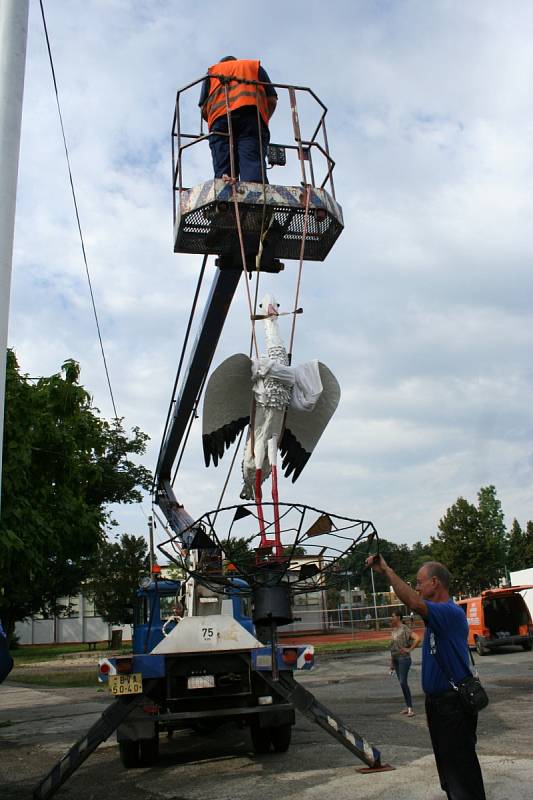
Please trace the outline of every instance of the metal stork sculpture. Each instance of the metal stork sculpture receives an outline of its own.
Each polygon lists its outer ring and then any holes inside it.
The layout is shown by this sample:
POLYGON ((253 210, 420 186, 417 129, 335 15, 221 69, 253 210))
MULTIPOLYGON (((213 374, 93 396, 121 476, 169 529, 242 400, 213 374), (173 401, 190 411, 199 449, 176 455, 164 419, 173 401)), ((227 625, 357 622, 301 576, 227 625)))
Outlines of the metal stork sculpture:
POLYGON ((207 384, 203 410, 203 445, 206 467, 212 459, 215 466, 247 424, 249 428, 242 465, 243 485, 240 495, 242 499, 255 500, 261 533, 261 547, 270 548, 275 559, 282 556, 278 507, 277 454, 279 448, 282 456, 282 468, 286 477, 292 476, 293 482, 298 478, 337 407, 340 397, 340 387, 333 373, 322 362, 314 361, 292 367, 279 330, 279 305, 272 295, 266 294, 259 307, 263 312, 256 317, 263 320, 267 354, 255 359, 239 353, 225 360, 212 374, 207 384), (266 533, 262 505, 262 481, 272 474, 272 498, 274 505, 274 539, 269 539, 266 533))

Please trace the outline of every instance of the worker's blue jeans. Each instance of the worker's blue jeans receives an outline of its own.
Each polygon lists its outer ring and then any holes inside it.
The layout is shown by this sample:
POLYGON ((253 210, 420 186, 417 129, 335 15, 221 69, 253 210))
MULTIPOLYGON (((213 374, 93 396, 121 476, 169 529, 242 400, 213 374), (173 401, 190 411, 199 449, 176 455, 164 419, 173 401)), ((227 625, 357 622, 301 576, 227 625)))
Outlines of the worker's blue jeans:
MULTIPOLYGON (((235 177, 242 181, 261 182, 267 183, 265 158, 270 136, 268 127, 261 121, 258 127, 257 112, 255 106, 241 108, 231 114, 234 147, 235 177), (263 153, 263 170, 261 166, 261 146, 263 153), (260 127, 261 139, 258 134, 260 127)), ((212 126, 209 141, 212 156, 215 178, 221 178, 224 174, 231 175, 229 136, 225 135, 217 135, 216 130, 227 135, 228 127, 227 115, 216 119, 212 126)))
POLYGON ((413 661, 410 656, 398 656, 392 658, 393 663, 404 697, 407 708, 412 708, 412 698, 407 679, 409 670, 413 661))

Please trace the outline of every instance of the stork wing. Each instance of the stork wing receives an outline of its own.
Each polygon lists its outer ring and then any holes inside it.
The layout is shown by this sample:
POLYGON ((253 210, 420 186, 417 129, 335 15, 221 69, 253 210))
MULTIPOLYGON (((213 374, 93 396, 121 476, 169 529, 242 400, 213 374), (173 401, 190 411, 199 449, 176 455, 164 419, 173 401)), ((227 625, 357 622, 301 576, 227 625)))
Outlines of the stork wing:
POLYGON ((214 370, 207 383, 203 408, 203 446, 205 463, 208 467, 211 459, 216 467, 228 447, 234 442, 240 432, 249 422, 252 397, 251 380, 251 359, 243 354, 237 354, 228 358, 214 370))
POLYGON ((280 450, 283 457, 282 468, 285 472, 285 476, 289 477, 293 472, 292 483, 298 478, 337 407, 340 397, 340 387, 335 377, 328 367, 319 361, 319 369, 323 390, 312 412, 302 411, 290 407, 287 412, 284 434, 280 442, 280 450))

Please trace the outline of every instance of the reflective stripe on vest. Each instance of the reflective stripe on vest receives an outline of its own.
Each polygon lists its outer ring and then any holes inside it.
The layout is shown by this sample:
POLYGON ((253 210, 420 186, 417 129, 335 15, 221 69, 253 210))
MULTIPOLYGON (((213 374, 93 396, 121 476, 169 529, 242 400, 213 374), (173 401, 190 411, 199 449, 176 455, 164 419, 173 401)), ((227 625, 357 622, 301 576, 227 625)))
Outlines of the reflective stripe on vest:
POLYGON ((228 103, 230 112, 244 106, 257 106, 264 122, 268 126, 269 119, 267 98, 264 86, 247 81, 258 81, 260 61, 256 60, 239 60, 218 63, 208 69, 208 74, 210 75, 209 94, 205 104, 205 108, 209 130, 217 118, 226 114, 228 103), (228 94, 227 105, 225 86, 215 75, 219 75, 235 80, 229 80, 227 84, 228 94))

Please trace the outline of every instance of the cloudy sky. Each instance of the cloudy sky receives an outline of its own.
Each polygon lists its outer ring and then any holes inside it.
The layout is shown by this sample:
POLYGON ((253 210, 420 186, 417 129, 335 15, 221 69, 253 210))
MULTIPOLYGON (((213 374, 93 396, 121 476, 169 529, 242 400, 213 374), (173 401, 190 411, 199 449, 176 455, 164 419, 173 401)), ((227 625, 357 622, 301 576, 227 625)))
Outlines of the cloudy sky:
MULTIPOLYGON (((533 6, 527 2, 481 0, 288 2, 141 0, 46 0, 45 6, 88 259, 118 413, 129 427, 137 424, 152 437, 145 463, 154 468, 201 258, 172 254, 170 130, 176 89, 197 79, 224 54, 261 59, 274 82, 311 86, 328 106, 329 144, 336 163, 335 182, 347 227, 325 263, 305 264, 294 361, 321 358, 338 377, 343 393, 339 409, 297 485, 281 482, 280 498, 308 503, 336 513, 372 519, 381 535, 398 542, 428 541, 447 507, 461 495, 473 501, 480 486, 495 483, 508 521, 532 519, 533 453, 533 311, 533 160, 533 6)), ((80 361, 83 381, 106 418, 112 416, 79 243, 38 2, 31 2, 9 340, 24 371, 33 376, 54 373, 67 357, 80 361)), ((203 468, 200 424, 196 422, 175 490, 194 517, 216 506, 226 471, 203 468)), ((249 333, 244 287, 240 286, 213 363, 248 347, 249 333)), ((293 304, 297 263, 286 262, 285 274, 264 282, 286 306, 293 304)), ((145 533, 150 498, 142 506, 117 511, 122 531, 145 533)), ((192 184, 211 177, 208 147, 191 156, 185 175, 192 184)), ((290 121, 285 100, 273 120, 273 139, 290 141, 290 121)), ((186 120, 197 129, 196 90, 187 99, 186 120)), ((238 502, 238 470, 226 496, 227 503, 238 502)), ((286 183, 294 179, 278 167, 270 182, 286 183)), ((215 269, 211 258, 202 304, 215 269)))

